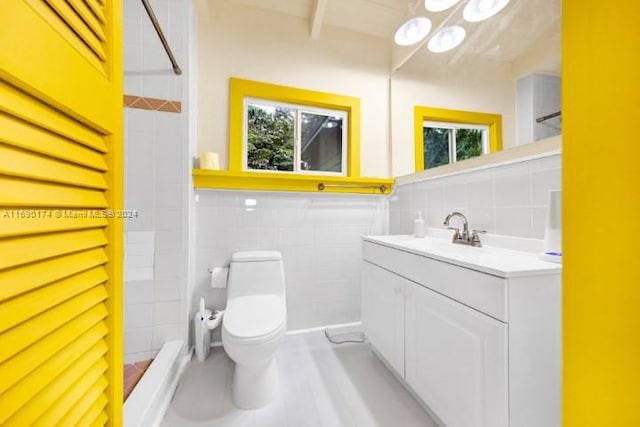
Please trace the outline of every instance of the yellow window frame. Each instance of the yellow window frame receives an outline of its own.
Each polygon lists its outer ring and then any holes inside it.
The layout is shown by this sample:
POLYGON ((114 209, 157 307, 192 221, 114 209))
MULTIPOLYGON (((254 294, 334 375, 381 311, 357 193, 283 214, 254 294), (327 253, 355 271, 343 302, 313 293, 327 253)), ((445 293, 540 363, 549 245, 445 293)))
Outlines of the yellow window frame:
MULTIPOLYGON (((229 138, 229 171, 234 172, 251 172, 243 170, 244 158, 244 98, 256 98, 271 101, 343 111, 347 113, 348 123, 346 149, 347 147, 346 177, 356 178, 360 177, 360 98, 266 83, 236 78, 230 78, 229 138)), ((270 172, 276 174, 281 174, 284 172, 270 172)), ((295 173, 285 172, 287 174, 296 175, 295 173)))
POLYGON ((229 96, 229 169, 223 170, 193 169, 194 188, 255 190, 260 191, 282 191, 340 193, 381 194, 390 194, 395 180, 388 178, 379 178, 361 177, 360 157, 361 127, 361 107, 359 98, 248 80, 232 77, 230 81, 229 96), (244 147, 245 115, 244 110, 245 98, 262 99, 269 101, 343 111, 347 114, 348 125, 347 134, 346 172, 344 176, 316 174, 244 170, 244 147))
POLYGON ((447 109, 422 106, 414 106, 414 141, 415 171, 419 172, 424 170, 424 156, 423 125, 424 121, 430 121, 461 124, 485 125, 489 127, 489 152, 501 151, 502 147, 502 116, 498 114, 447 109))

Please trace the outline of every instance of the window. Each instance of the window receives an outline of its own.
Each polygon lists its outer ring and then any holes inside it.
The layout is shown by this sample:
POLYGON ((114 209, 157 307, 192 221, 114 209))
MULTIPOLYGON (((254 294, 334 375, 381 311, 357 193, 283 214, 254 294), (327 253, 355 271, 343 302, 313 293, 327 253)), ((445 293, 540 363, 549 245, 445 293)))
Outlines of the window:
POLYGON ((347 115, 344 111, 323 109, 306 106, 273 102, 261 99, 245 98, 245 127, 243 153, 243 170, 262 170, 299 173, 330 174, 344 175, 346 168, 347 115))
POLYGON ((271 172, 273 176, 310 177, 316 175, 356 178, 360 177, 360 102, 358 98, 239 79, 230 78, 229 155, 229 171, 240 173, 271 172))
POLYGON ((435 122, 425 121, 423 124, 423 158, 424 169, 427 169, 479 156, 489 152, 488 135, 490 126, 484 125, 458 124, 441 122, 435 122))
POLYGON ((495 114, 433 108, 420 106, 416 106, 414 111, 415 161, 416 172, 460 161, 492 152, 499 151, 502 147, 502 140, 501 115, 495 114))
POLYGON ((390 194, 395 180, 388 178, 360 177, 360 98, 234 78, 229 79, 229 139, 228 168, 224 170, 193 169, 193 180, 195 188, 210 188, 264 191, 281 191, 374 194, 390 194))

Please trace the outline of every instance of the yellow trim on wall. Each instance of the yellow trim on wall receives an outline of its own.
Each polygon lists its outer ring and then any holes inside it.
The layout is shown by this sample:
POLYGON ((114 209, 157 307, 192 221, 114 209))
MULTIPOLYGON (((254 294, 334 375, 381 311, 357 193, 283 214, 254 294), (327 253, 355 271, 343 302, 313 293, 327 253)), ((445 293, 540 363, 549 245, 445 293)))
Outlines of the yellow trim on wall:
POLYGON ((445 109, 422 106, 415 106, 414 111, 414 144, 415 172, 424 171, 423 134, 423 121, 435 121, 451 123, 461 123, 483 125, 489 126, 490 153, 502 150, 502 116, 498 114, 445 109))
POLYGON ((220 171, 216 170, 194 169, 193 173, 194 187, 199 188, 274 191, 319 192, 318 184, 323 183, 327 187, 320 192, 329 193, 387 194, 390 194, 395 180, 388 178, 356 178, 336 176, 316 175, 301 175, 282 173, 276 173, 220 171), (384 191, 380 191, 380 186, 385 186, 384 191))
POLYGON ((640 426, 640 274, 635 224, 640 208, 640 175, 638 171, 639 145, 635 136, 640 115, 639 47, 640 43, 640 1, 602 2, 563 0, 562 5, 562 77, 563 151, 562 179, 563 191, 563 362, 562 427, 640 426), (607 31, 593 31, 600 27, 607 31), (629 233, 619 231, 629 229, 629 233))
MULTIPOLYGON (((123 264, 124 242, 124 226, 122 218, 112 218, 105 232, 109 241, 107 252, 110 261, 105 266, 110 279, 106 285, 110 296, 106 303, 110 314, 106 321, 110 332, 106 339, 109 349, 107 357, 110 369, 107 374, 109 385, 106 393, 108 397, 107 411, 110 425, 115 427, 123 425, 123 406, 119 403, 123 401, 124 329, 124 269, 123 264)), ((108 3, 106 9, 111 19, 108 36, 111 48, 110 56, 111 100, 112 132, 107 141, 110 149, 105 159, 109 169, 107 176, 109 189, 106 194, 110 208, 114 211, 121 211, 124 207, 124 123, 122 101, 124 86, 123 63, 123 37, 122 2, 117 1, 108 3)))
POLYGON ((244 101, 246 97, 263 99, 273 101, 344 111, 348 114, 347 170, 345 175, 352 178, 360 178, 360 99, 355 97, 341 95, 241 79, 232 77, 230 81, 229 128, 229 170, 233 172, 243 172, 244 116, 244 101))

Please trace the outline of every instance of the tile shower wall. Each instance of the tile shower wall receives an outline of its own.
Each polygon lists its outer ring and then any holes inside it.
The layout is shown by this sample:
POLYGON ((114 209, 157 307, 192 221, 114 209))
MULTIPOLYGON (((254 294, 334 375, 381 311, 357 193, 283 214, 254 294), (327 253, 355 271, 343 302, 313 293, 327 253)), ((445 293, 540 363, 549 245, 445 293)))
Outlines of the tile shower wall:
POLYGON ((542 239, 544 235, 549 190, 561 189, 561 169, 560 153, 549 156, 468 172, 416 182, 396 186, 389 203, 390 217, 389 228, 390 234, 411 234, 413 229, 413 221, 418 211, 422 211, 425 216, 425 226, 443 228, 442 223, 446 215, 453 211, 460 211, 468 218, 470 228, 486 230, 493 234, 542 239))
POLYGON ((272 249, 282 251, 286 280, 288 319, 289 330, 360 321, 360 290, 359 275, 361 255, 361 236, 369 234, 386 234, 388 201, 386 197, 362 195, 339 195, 306 193, 252 192, 202 190, 197 192, 196 223, 196 280, 192 310, 195 311, 197 301, 202 296, 206 297, 208 307, 225 308, 226 290, 211 289, 208 268, 228 266, 232 252, 240 250, 272 249))
POLYGON ((187 338, 186 290, 187 272, 187 206, 190 169, 188 147, 185 136, 188 123, 187 101, 188 67, 187 57, 189 24, 188 17, 188 0, 151 0, 151 4, 184 73, 180 77, 174 74, 168 59, 141 3, 136 1, 124 1, 124 53, 125 95, 142 96, 182 102, 182 113, 125 108, 125 208, 138 211, 139 218, 127 220, 125 228, 125 363, 152 358, 166 340, 187 338))

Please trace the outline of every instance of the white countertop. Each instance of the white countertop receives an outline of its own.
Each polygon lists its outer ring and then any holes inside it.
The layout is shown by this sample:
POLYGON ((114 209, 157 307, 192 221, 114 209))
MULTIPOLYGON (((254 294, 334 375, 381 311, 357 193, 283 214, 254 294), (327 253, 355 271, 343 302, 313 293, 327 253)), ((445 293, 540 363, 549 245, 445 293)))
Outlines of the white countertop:
POLYGON ((424 238, 417 238, 411 235, 390 235, 386 236, 364 236, 363 240, 453 264, 500 277, 516 277, 555 274, 560 274, 562 268, 560 264, 540 260, 537 254, 512 250, 489 246, 484 246, 479 248, 467 246, 460 244, 454 244, 449 240, 428 236, 424 238))

